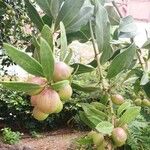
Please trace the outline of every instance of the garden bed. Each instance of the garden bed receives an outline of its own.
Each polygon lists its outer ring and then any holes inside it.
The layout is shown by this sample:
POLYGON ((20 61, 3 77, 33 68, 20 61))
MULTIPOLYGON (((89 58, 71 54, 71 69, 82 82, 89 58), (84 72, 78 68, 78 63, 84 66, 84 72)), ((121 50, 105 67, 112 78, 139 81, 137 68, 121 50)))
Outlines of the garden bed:
POLYGON ((0 143, 0 150, 73 150, 74 148, 73 144, 72 144, 76 138, 78 138, 85 134, 85 132, 81 132, 73 130, 67 129, 61 129, 59 130, 50 132, 41 134, 39 138, 34 138, 28 135, 24 135, 21 141, 16 145, 12 145, 4 144, 1 142, 0 143))

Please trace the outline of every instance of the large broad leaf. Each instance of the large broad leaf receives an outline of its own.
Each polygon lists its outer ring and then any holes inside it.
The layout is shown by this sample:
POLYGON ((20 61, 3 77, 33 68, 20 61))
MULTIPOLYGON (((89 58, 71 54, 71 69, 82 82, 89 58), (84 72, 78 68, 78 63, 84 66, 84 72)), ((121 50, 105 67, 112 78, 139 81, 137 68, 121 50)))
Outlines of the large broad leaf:
POLYGON ((88 93, 96 91, 100 89, 99 87, 91 86, 86 86, 80 85, 76 83, 73 83, 71 84, 72 88, 73 88, 77 90, 82 91, 86 93, 88 93))
POLYGON ((81 120, 88 126, 93 129, 95 128, 95 124, 88 119, 84 112, 80 111, 79 114, 81 120))
POLYGON ((53 76, 54 68, 54 59, 51 47, 49 45, 46 41, 45 39, 41 38, 40 41, 40 54, 41 62, 43 70, 43 72, 48 81, 52 81, 51 80, 53 76))
POLYGON ((150 80, 148 83, 143 86, 143 88, 147 96, 150 98, 150 80))
POLYGON ((41 32, 41 36, 45 39, 51 48, 52 52, 53 50, 53 35, 51 29, 48 25, 44 25, 44 26, 41 32))
POLYGON ((63 61, 65 60, 63 59, 65 59, 68 48, 67 43, 66 33, 64 25, 61 21, 60 23, 61 37, 60 36, 61 41, 61 45, 60 56, 60 60, 63 61))
POLYGON ((132 16, 128 16, 126 17, 121 19, 118 31, 119 36, 121 37, 130 38, 135 37, 135 36, 137 33, 137 27, 132 16))
POLYGON ((44 25, 43 21, 36 10, 29 1, 30 0, 25 0, 26 8, 27 6, 28 15, 32 21, 37 27, 40 31, 41 31, 44 25))
POLYGON ((37 3, 44 12, 50 17, 52 16, 54 20, 57 18, 59 12, 60 6, 61 8, 62 2, 65 0, 36 0, 37 3))
POLYGON ((57 91, 58 91, 66 85, 70 84, 69 83, 69 81, 68 80, 65 80, 51 84, 52 89, 56 90, 57 91))
POLYGON ((105 8, 107 10, 109 19, 112 26, 113 25, 119 25, 120 21, 120 18, 114 7, 110 5, 106 5, 105 8))
POLYGON ((35 91, 37 91, 43 89, 43 86, 42 86, 35 84, 30 83, 18 82, 12 82, 14 81, 10 82, 7 82, 3 81, 5 82, 0 81, 0 85, 1 84, 5 87, 11 90, 18 91, 27 92, 27 93, 31 92, 31 93, 35 91))
POLYGON ((89 30, 90 32, 89 23, 86 23, 88 24, 80 28, 80 30, 76 32, 71 33, 67 33, 67 37, 68 43, 72 43, 70 42, 77 40, 82 43, 87 42, 91 37, 90 33, 89 30))
POLYGON ((82 8, 81 9, 76 16, 70 23, 70 24, 67 25, 66 29, 67 33, 74 32, 76 32, 80 30, 82 26, 85 26, 87 24, 93 13, 94 7, 93 9, 93 4, 92 6, 89 0, 85 0, 85 1, 82 8))
POLYGON ((81 104, 81 105, 85 113, 88 118, 91 117, 89 118, 93 118, 93 116, 97 117, 100 121, 105 120, 107 117, 107 115, 103 112, 97 109, 92 105, 84 103, 81 104))
POLYGON ((107 12, 105 8, 100 4, 98 2, 97 6, 96 19, 95 17, 96 24, 95 28, 96 40, 98 47, 99 51, 102 52, 103 50, 103 53, 101 57, 101 62, 102 64, 106 62, 112 55, 113 52, 110 45, 110 25, 107 12))
POLYGON ((31 74, 38 76, 43 76, 43 72, 41 64, 33 58, 28 55, 25 53, 19 50, 11 45, 10 45, 6 43, 4 43, 4 47, 8 55, 14 62, 20 66, 26 71, 31 74))
POLYGON ((111 134, 111 132, 112 132, 114 127, 110 122, 106 121, 104 121, 100 122, 96 127, 96 130, 101 133, 106 134, 111 134))
POLYGON ((136 49, 136 47, 134 43, 132 44, 126 49, 121 53, 115 57, 110 66, 108 70, 107 77, 108 78, 110 79, 111 78, 115 77, 117 74, 126 69, 129 67, 135 55, 136 49))
POLYGON ((106 110, 107 108, 105 105, 99 102, 93 102, 89 104, 93 105, 96 109, 101 110, 106 110))
POLYGON ((131 104, 130 102, 126 102, 122 104, 122 106, 121 104, 117 110, 117 115, 119 116, 132 105, 131 104))
POLYGON ((64 0, 63 6, 62 6, 60 11, 59 12, 57 19, 56 18, 55 28, 57 31, 60 22, 62 21, 64 23, 65 27, 67 27, 77 15, 77 14, 80 10, 84 2, 84 0, 66 0, 65 2, 64 0))
POLYGON ((86 65, 78 63, 75 63, 70 66, 73 68, 74 68, 75 74, 80 74, 94 71, 95 68, 91 67, 93 66, 87 65, 86 65))
POLYGON ((126 110, 125 113, 124 112, 119 121, 119 126, 121 126, 127 124, 128 124, 134 120, 140 113, 141 107, 135 106, 136 107, 131 107, 126 110))

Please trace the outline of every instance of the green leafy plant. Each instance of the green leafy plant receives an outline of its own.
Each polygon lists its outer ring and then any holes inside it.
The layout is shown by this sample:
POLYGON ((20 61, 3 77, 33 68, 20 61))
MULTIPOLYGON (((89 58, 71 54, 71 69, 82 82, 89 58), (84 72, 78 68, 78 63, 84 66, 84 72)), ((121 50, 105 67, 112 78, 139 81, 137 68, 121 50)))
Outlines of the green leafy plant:
MULTIPOLYGON (((36 2, 44 12, 43 16, 40 15, 29 0, 25 0, 25 4, 30 18, 37 27, 40 34, 36 37, 32 38, 34 57, 31 57, 22 51, 10 44, 4 43, 4 48, 9 57, 26 71, 34 77, 26 82, 10 82, 2 81, 0 82, 3 86, 13 90, 18 90, 31 95, 31 102, 34 107, 33 112, 33 117, 40 121, 45 120, 49 114, 58 113, 62 110, 64 101, 59 94, 60 90, 68 85, 72 87, 76 90, 90 93, 93 92, 99 92, 99 102, 83 103, 78 103, 78 106, 83 109, 79 114, 84 123, 97 133, 95 133, 89 136, 93 139, 94 146, 97 150, 102 149, 117 149, 125 145, 127 138, 128 125, 140 114, 141 108, 140 106, 149 107, 149 71, 147 66, 149 59, 149 55, 141 56, 141 49, 135 44, 134 40, 137 30, 134 20, 131 16, 123 17, 119 11, 114 1, 112 1, 112 7, 105 7, 105 1, 93 0, 66 0, 44 1, 36 0, 36 2), (94 56, 93 61, 86 64, 82 64, 78 62, 70 63, 73 56, 72 50, 68 46, 69 43, 76 39, 83 42, 89 41, 92 43, 95 56, 94 56), (131 98, 128 99, 123 97, 116 89, 121 89, 124 84, 131 81, 134 88, 133 92, 138 95, 140 92, 145 93, 140 104, 137 105, 131 98), (93 85, 86 85, 74 80, 81 74, 91 72, 96 70, 96 76, 97 78, 93 85), (128 41, 122 41, 121 38, 126 38, 131 39, 128 41), (103 140, 96 141, 100 138, 94 137, 103 137, 103 140), (110 17, 113 11, 114 18, 110 17)), ((148 51, 149 42, 148 42, 142 46, 148 51)))
POLYGON ((10 129, 12 128, 5 128, 1 130, 2 132, 2 137, 4 142, 8 144, 16 144, 20 141, 21 137, 21 133, 19 132, 15 132, 10 129))

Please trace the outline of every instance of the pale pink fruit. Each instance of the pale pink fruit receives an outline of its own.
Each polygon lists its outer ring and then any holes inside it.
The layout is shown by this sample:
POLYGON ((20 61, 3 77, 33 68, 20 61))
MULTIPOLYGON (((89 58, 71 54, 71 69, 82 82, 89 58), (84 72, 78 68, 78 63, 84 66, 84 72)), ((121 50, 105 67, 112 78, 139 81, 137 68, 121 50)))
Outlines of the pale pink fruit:
POLYGON ((54 69, 53 79, 55 82, 65 80, 69 78, 70 77, 73 70, 72 68, 63 62, 57 62, 56 64, 55 62, 54 69))
POLYGON ((45 88, 41 93, 37 95, 36 100, 36 105, 42 112, 47 113, 53 113, 57 110, 58 106, 59 105, 61 101, 59 96, 57 92, 49 88, 45 88))

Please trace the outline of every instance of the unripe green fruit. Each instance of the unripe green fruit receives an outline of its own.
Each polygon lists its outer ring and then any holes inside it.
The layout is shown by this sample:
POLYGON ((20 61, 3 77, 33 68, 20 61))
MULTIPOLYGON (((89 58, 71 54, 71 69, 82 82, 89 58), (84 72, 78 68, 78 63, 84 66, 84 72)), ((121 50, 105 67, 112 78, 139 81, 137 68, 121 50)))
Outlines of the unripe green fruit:
POLYGON ((120 146, 124 145, 127 139, 127 133, 124 131, 125 130, 120 127, 116 127, 118 128, 114 128, 112 132, 112 138, 116 146, 120 147, 120 146))
POLYGON ((141 106, 142 102, 142 100, 141 99, 137 99, 133 102, 138 106, 141 106))
POLYGON ((60 101, 55 112, 53 113, 58 113, 62 111, 63 107, 63 105, 62 101, 60 101))
POLYGON ((150 107, 150 101, 146 99, 145 99, 142 101, 142 105, 145 106, 150 107))
POLYGON ((69 78, 70 77, 73 70, 72 68, 63 62, 57 62, 56 64, 55 62, 54 69, 53 79, 55 82, 65 80, 69 78))
POLYGON ((55 113, 57 111, 58 107, 58 105, 59 105, 61 101, 59 96, 57 92, 49 88, 45 88, 43 91, 36 96, 37 100, 36 98, 36 107, 38 107, 42 112, 52 114, 50 113, 55 113))
POLYGON ((111 100, 114 104, 119 105, 123 104, 124 103, 124 99, 121 95, 117 94, 111 96, 111 100))
POLYGON ((72 93, 72 89, 70 85, 68 84, 66 85, 62 88, 60 89, 58 93, 60 97, 61 100, 64 101, 69 100, 71 98, 73 91, 72 93))
POLYGON ((33 113, 33 117, 39 121, 42 121, 46 119, 47 118, 49 114, 46 114, 42 112, 36 107, 33 109, 32 115, 33 113))
POLYGON ((31 83, 41 85, 41 88, 37 90, 30 92, 29 92, 26 94, 32 95, 36 95, 40 93, 44 88, 45 83, 46 85, 47 80, 45 78, 39 77, 30 77, 29 79, 28 77, 27 83, 31 83))
POLYGON ((23 15, 22 15, 19 17, 23 20, 25 20, 27 18, 23 15))
POLYGON ((6 12, 9 16, 11 14, 11 10, 7 10, 6 12))
POLYGON ((95 145, 97 146, 101 145, 104 140, 104 136, 100 133, 97 133, 96 131, 92 131, 88 133, 88 136, 93 139, 94 146, 95 145))
POLYGON ((16 12, 12 10, 11 13, 12 16, 15 16, 16 13, 14 13, 16 12))
POLYGON ((104 140, 104 136, 100 133, 97 133, 93 134, 93 143, 97 146, 101 145, 104 140))

